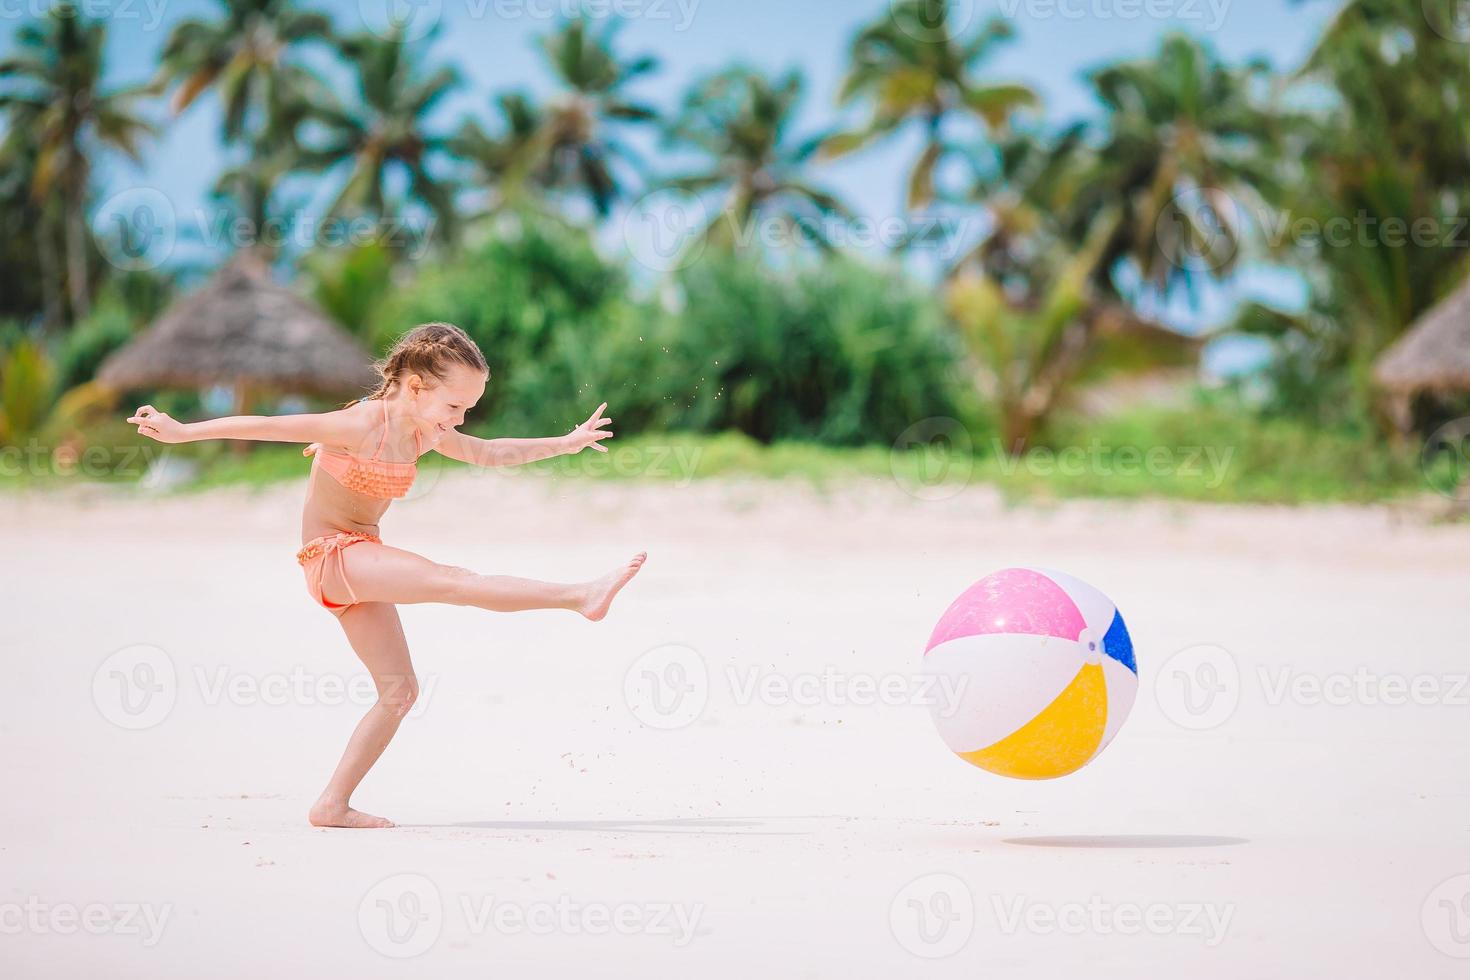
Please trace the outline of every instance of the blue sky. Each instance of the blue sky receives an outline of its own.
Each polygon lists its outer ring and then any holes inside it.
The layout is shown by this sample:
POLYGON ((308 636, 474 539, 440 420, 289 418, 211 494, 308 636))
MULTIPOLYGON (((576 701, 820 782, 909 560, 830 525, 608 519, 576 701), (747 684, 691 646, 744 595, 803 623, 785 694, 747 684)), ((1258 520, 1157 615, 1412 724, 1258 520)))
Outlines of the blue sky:
MULTIPOLYGON (((1164 34, 1179 29, 1205 39, 1231 62, 1260 55, 1282 70, 1296 66, 1336 4, 1330 0, 1289 3, 1284 0, 955 0, 958 16, 974 24, 996 14, 1011 19, 1019 36, 991 62, 991 79, 1025 81, 1044 96, 1047 121, 1058 122, 1092 114, 1094 107, 1083 75, 1090 66, 1150 53, 1164 34)), ((840 115, 834 100, 849 40, 858 27, 887 11, 887 0, 581 0, 591 11, 624 13, 623 51, 656 54, 664 67, 635 90, 644 100, 670 108, 691 80, 736 60, 772 71, 799 66, 809 81, 801 128, 829 125, 840 115)), ((440 108, 439 117, 447 128, 467 114, 487 115, 492 93, 518 85, 549 93, 549 82, 532 42, 577 0, 323 0, 312 5, 331 14, 341 32, 382 26, 392 2, 400 14, 416 3, 416 23, 439 26, 431 51, 436 59, 458 64, 466 78, 466 88, 440 108)), ((150 148, 143 169, 111 160, 101 174, 105 194, 140 185, 159 189, 180 212, 197 210, 224 161, 218 142, 218 108, 208 96, 181 117, 170 121, 164 137, 150 148)), ((91 11, 110 15, 109 70, 118 84, 148 78, 169 28, 183 18, 215 15, 215 0, 88 0, 91 11)), ((902 177, 914 154, 913 144, 901 141, 821 167, 816 175, 843 195, 857 212, 876 219, 901 213, 902 177)), ((1277 274, 1247 268, 1233 287, 1210 296, 1200 311, 1168 303, 1168 318, 1187 326, 1218 320, 1242 289, 1285 295, 1292 290, 1277 274)), ((9 47, 17 10, 42 8, 48 0, 0 1, 1 47, 9 47)))

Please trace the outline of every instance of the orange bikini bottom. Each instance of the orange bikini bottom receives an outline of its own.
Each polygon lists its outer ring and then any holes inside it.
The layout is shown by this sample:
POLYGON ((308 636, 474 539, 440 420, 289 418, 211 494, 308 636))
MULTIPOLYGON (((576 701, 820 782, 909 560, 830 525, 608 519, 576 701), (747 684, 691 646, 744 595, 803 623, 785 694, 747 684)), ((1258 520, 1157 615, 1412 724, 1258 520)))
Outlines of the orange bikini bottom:
POLYGON ((359 532, 343 532, 316 538, 304 545, 295 557, 304 570, 308 593, 325 608, 339 616, 358 601, 346 574, 342 553, 348 547, 363 542, 382 543, 379 537, 359 532), (337 604, 329 601, 323 596, 322 583, 328 561, 334 561, 340 579, 350 599, 347 604, 337 604))

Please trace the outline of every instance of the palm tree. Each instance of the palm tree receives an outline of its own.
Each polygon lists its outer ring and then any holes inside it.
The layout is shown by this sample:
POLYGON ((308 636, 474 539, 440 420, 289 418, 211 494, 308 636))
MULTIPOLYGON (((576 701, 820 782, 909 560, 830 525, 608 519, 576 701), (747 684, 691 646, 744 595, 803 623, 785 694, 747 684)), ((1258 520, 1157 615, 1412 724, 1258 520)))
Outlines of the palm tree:
POLYGON ((615 166, 620 162, 642 169, 636 154, 616 136, 617 124, 654 122, 658 118, 655 109, 629 99, 625 90, 633 82, 657 69, 657 59, 646 55, 623 61, 614 50, 613 41, 619 22, 607 21, 600 31, 593 28, 585 17, 577 17, 539 40, 543 55, 564 91, 543 111, 536 130, 541 169, 537 180, 547 187, 570 190, 585 195, 599 217, 605 217, 622 192, 615 166))
POLYGON ((708 163, 696 172, 663 180, 663 186, 698 195, 721 191, 725 205, 704 230, 703 239, 730 248, 749 239, 756 219, 770 217, 787 229, 799 229, 820 246, 829 246, 826 223, 830 219, 847 220, 851 214, 835 194, 806 179, 802 173, 825 137, 821 134, 798 141, 790 135, 791 121, 804 89, 801 75, 793 69, 774 81, 754 70, 736 66, 698 82, 684 97, 680 112, 665 133, 669 146, 703 155, 708 163))
POLYGON ((1194 364, 1199 342, 1140 317, 1107 291, 1102 263, 1121 217, 1118 205, 1097 212, 1079 240, 1068 230, 1077 222, 1077 199, 1096 163, 1085 142, 1085 126, 1076 123, 1053 135, 1026 130, 1009 132, 975 153, 975 197, 988 216, 988 235, 946 274, 945 293, 951 319, 974 358, 988 373, 1006 452, 1024 452, 1072 390, 1108 375, 1149 372, 1194 364))
POLYGON ((1106 110, 1103 133, 1068 229, 1074 239, 1084 234, 1098 214, 1121 201, 1122 216, 1098 266, 1101 284, 1117 292, 1110 275, 1119 259, 1131 257, 1143 279, 1164 290, 1176 283, 1192 286, 1198 273, 1218 276, 1229 272, 1240 252, 1243 206, 1256 205, 1272 184, 1276 120, 1259 104, 1256 89, 1264 85, 1270 68, 1258 60, 1238 69, 1223 64, 1208 47, 1182 33, 1167 37, 1154 57, 1107 66, 1091 74, 1092 85, 1106 110))
MULTIPOLYGON (((139 163, 139 140, 156 132, 152 124, 135 113, 135 105, 144 93, 139 89, 102 89, 106 27, 100 20, 87 20, 78 9, 65 4, 55 7, 44 21, 22 25, 16 33, 17 53, 0 62, 0 78, 11 81, 0 94, 0 111, 7 113, 13 133, 23 133, 36 149, 30 191, 39 203, 55 196, 58 211, 66 253, 66 284, 73 319, 87 315, 90 303, 89 246, 85 212, 92 171, 91 157, 99 146, 117 150, 139 163)), ((38 233, 43 237, 49 233, 44 226, 38 233)))
POLYGON ((1464 181, 1464 147, 1470 143, 1470 120, 1463 110, 1464 93, 1470 90, 1470 62, 1463 44, 1451 42, 1453 4, 1412 0, 1349 0, 1328 25, 1295 81, 1316 96, 1314 112, 1293 117, 1280 158, 1281 175, 1269 202, 1279 210, 1278 227, 1294 221, 1329 230, 1338 222, 1337 241, 1281 235, 1274 243, 1276 255, 1300 271, 1308 283, 1308 309, 1294 314, 1252 305, 1243 311, 1236 328, 1271 338, 1279 355, 1274 366, 1282 406, 1323 415, 1373 416, 1370 364, 1376 355, 1469 274, 1462 217, 1470 207, 1470 189, 1464 181), (1389 221, 1420 232, 1389 238, 1389 221))
POLYGON ((186 111, 206 90, 217 90, 222 109, 221 138, 226 145, 245 145, 246 159, 220 177, 220 186, 229 188, 241 214, 257 221, 253 228, 262 229, 277 181, 291 166, 298 130, 310 108, 327 97, 318 78, 293 56, 304 43, 329 41, 332 23, 324 14, 296 8, 293 0, 218 0, 222 15, 215 20, 189 19, 176 24, 165 42, 154 87, 175 86, 170 105, 176 115, 186 111))
POLYGON ((888 13, 862 30, 852 42, 849 68, 838 96, 843 105, 862 100, 869 104, 869 119, 860 129, 835 136, 822 147, 827 156, 845 155, 914 125, 924 132, 924 150, 912 168, 908 181, 907 204, 916 209, 931 203, 936 196, 935 175, 944 158, 959 151, 948 130, 950 120, 957 116, 977 117, 993 130, 1001 130, 1016 109, 1037 104, 1035 92, 1021 84, 981 84, 975 76, 1000 45, 1014 36, 1008 21, 992 18, 974 36, 966 38, 952 30, 950 5, 944 0, 895 0, 888 13))
POLYGON ((541 136, 544 130, 545 113, 526 92, 513 91, 498 95, 494 101, 501 123, 494 134, 488 133, 474 118, 464 121, 448 146, 451 155, 469 165, 471 173, 468 183, 472 186, 487 189, 492 195, 485 211, 473 217, 483 217, 507 207, 530 207, 537 203, 536 193, 548 190, 551 176, 544 164, 544 143, 541 136))
POLYGON ((256 155, 242 165, 226 168, 217 178, 209 193, 210 198, 221 206, 217 228, 231 228, 238 222, 253 233, 249 241, 237 244, 263 247, 268 254, 275 247, 266 240, 266 232, 274 222, 281 225, 284 232, 291 213, 289 206, 282 207, 276 192, 281 180, 297 165, 299 149, 289 144, 283 144, 275 153, 256 155))
POLYGON ((334 100, 313 106, 311 118, 321 129, 320 140, 304 142, 299 164, 307 169, 328 170, 345 164, 349 169, 347 180, 328 211, 330 217, 364 212, 379 217, 391 217, 398 205, 389 201, 387 184, 396 172, 408 179, 407 197, 426 206, 448 238, 453 239, 458 226, 453 184, 433 172, 433 161, 450 150, 452 139, 429 129, 427 118, 443 98, 461 84, 457 71, 449 66, 425 67, 425 45, 406 42, 395 34, 385 39, 366 32, 340 41, 340 49, 356 77, 357 100, 349 105, 334 100))
POLYGON ((14 115, 0 147, 0 264, 6 271, 6 288, 0 296, 0 319, 27 319, 39 308, 44 326, 53 327, 64 321, 62 283, 53 215, 55 210, 53 202, 37 200, 32 190, 39 151, 26 128, 16 128, 14 115))
POLYGON ((584 197, 598 217, 605 217, 623 193, 621 170, 644 171, 641 159, 617 134, 623 125, 656 122, 656 110, 631 100, 624 91, 633 81, 657 69, 656 59, 645 56, 623 61, 614 50, 616 21, 596 31, 584 17, 573 18, 538 42, 548 66, 564 91, 542 106, 523 90, 499 94, 493 102, 500 124, 489 133, 475 120, 464 121, 451 146, 452 153, 472 165, 471 184, 493 190, 491 212, 507 206, 536 206, 536 194, 562 192, 584 197))
POLYGON ((1074 251, 1061 246, 1047 250, 1032 263, 1022 291, 1013 277, 1003 278, 974 262, 957 268, 946 286, 947 309, 970 353, 989 373, 1005 451, 1016 456, 1022 454, 1095 352, 1094 338, 1105 316, 1117 316, 1122 310, 1097 304, 1091 279, 1112 228, 1113 218, 1104 214, 1084 244, 1074 251))
POLYGON ((974 150, 969 157, 974 173, 971 198, 986 211, 990 230, 968 255, 960 257, 955 267, 975 263, 1001 281, 1013 275, 1027 275, 1029 264, 1053 247, 1062 244, 1081 187, 1085 184, 1090 159, 1085 144, 1086 124, 1075 123, 1050 138, 1032 129, 1010 130, 974 150))
POLYGON ((315 78, 289 55, 298 44, 313 40, 325 41, 331 36, 331 22, 324 14, 296 9, 293 0, 218 0, 223 12, 219 20, 188 19, 173 27, 160 56, 161 64, 156 85, 177 85, 170 103, 175 114, 184 112, 206 90, 217 87, 223 111, 222 138, 225 143, 270 141, 289 136, 294 132, 292 105, 299 101, 300 90, 311 85, 315 78))

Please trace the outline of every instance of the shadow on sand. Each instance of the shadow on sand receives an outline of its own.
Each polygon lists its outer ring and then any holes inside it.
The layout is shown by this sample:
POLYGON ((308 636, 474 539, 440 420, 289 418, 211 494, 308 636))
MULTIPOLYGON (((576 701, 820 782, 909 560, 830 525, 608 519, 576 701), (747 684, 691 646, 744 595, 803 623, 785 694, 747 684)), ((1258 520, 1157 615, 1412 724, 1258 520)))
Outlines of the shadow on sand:
POLYGON ((1249 843, 1248 839, 1229 836, 1195 835, 1077 835, 1073 836, 1046 836, 1016 837, 1004 839, 1002 843, 1038 847, 1100 849, 1155 849, 1235 846, 1249 843))
MULTIPOLYGON (((795 836, 811 834, 812 830, 766 830, 765 819, 736 819, 691 817, 649 820, 566 820, 526 821, 504 820, 471 821, 440 824, 403 824, 399 826, 427 829, 475 829, 520 832, 585 832, 659 834, 691 834, 747 836, 795 836)), ((786 817, 779 820, 825 819, 817 817, 786 817)))
MULTIPOLYGON (((399 824, 404 828, 482 830, 521 833, 589 833, 673 835, 769 836, 808 836, 832 829, 821 825, 845 819, 812 815, 775 817, 737 818, 694 817, 659 819, 491 820, 438 823, 399 824), (807 821, 818 822, 808 828, 793 826, 807 821)), ((1201 835, 1077 835, 1014 837, 1003 839, 1002 843, 1038 847, 1108 849, 1152 849, 1217 847, 1247 844, 1248 840, 1240 837, 1201 835)))

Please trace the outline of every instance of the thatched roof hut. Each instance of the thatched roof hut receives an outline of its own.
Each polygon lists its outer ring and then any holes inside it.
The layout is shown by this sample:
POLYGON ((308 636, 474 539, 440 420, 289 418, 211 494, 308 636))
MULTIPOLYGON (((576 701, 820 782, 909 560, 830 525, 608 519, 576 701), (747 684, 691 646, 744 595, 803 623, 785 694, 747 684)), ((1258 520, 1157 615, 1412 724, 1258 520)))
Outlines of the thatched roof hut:
POLYGON ((1470 279, 1418 319, 1412 327, 1379 357, 1374 369, 1374 380, 1388 393, 1398 398, 1409 398, 1422 392, 1445 394, 1470 391, 1470 279))
POLYGON ((241 403, 249 392, 265 391, 315 394, 330 397, 359 395, 376 383, 370 356, 351 335, 304 298, 271 280, 265 259, 248 251, 237 254, 200 288, 171 305, 151 326, 105 361, 98 373, 99 382, 116 391, 156 387, 200 388, 215 385, 233 386, 241 403))

